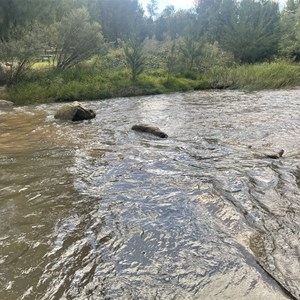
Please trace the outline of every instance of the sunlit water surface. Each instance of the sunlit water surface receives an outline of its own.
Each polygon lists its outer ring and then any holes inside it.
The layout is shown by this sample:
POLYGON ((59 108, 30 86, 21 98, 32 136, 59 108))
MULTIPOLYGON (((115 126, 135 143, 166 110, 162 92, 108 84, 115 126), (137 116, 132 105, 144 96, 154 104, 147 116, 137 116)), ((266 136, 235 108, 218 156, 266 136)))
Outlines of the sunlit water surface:
POLYGON ((0 299, 45 299, 259 299, 300 299, 300 90, 248 93, 235 91, 215 92, 202 92, 109 100, 87 103, 98 113, 95 120, 72 124, 54 121, 53 116, 59 104, 16 108, 10 111, 0 111, 0 299), (133 125, 140 123, 154 124, 170 135, 167 140, 130 130, 133 125), (263 153, 280 151, 285 150, 283 158, 276 160, 267 158, 263 153))

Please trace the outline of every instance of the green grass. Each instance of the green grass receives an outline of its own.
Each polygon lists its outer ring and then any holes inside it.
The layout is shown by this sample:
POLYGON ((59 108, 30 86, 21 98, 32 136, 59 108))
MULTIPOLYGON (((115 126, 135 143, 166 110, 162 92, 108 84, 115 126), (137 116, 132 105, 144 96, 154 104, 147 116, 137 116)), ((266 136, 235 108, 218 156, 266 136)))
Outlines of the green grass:
POLYGON ((130 80, 130 71, 124 68, 111 70, 103 70, 87 65, 80 66, 59 73, 45 68, 36 68, 21 81, 15 84, 8 89, 6 98, 20 105, 26 104, 81 100, 89 99, 89 100, 110 98, 113 97, 125 97, 176 92, 183 92, 202 89, 217 88, 222 88, 239 89, 251 91, 265 89, 274 89, 291 87, 300 85, 300 65, 281 61, 278 62, 258 64, 254 65, 245 65, 232 68, 221 67, 212 69, 200 78, 186 78, 175 76, 168 77, 167 71, 161 69, 153 70, 143 73, 135 83, 130 80))
POLYGON ((213 87, 223 87, 235 89, 240 89, 250 91, 268 89, 275 89, 292 87, 300 85, 300 64, 294 64, 282 61, 278 62, 266 63, 251 65, 244 65, 233 68, 216 68, 212 70, 207 75, 208 80, 211 82, 213 87))
POLYGON ((121 69, 116 71, 107 72, 87 67, 82 66, 58 73, 44 69, 38 70, 34 70, 20 81, 9 88, 7 92, 9 99, 20 105, 34 103, 41 103, 67 101, 82 100, 87 99, 91 100, 115 97, 126 97, 142 95, 148 95, 193 90, 197 85, 197 81, 183 78, 177 78, 173 77, 168 79, 164 71, 150 72, 141 75, 135 83, 130 80, 131 76, 129 70, 125 69, 121 69))

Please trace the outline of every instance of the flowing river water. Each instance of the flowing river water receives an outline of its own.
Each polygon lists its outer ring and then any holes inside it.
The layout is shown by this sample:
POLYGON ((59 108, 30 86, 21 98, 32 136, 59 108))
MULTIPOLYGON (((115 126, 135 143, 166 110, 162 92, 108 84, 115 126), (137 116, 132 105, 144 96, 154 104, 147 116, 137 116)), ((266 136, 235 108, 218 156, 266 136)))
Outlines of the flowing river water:
POLYGON ((95 120, 71 123, 54 121, 53 116, 60 104, 19 107, 9 111, 0 111, 0 299, 7 300, 91 299, 183 299, 300 299, 300 89, 246 93, 236 91, 215 91, 105 100, 87 103, 98 113, 95 120), (170 135, 168 139, 160 139, 151 135, 132 131, 132 125, 140 123, 154 124, 170 135), (286 151, 281 159, 272 159, 265 156, 266 152, 278 152, 281 148, 286 151))

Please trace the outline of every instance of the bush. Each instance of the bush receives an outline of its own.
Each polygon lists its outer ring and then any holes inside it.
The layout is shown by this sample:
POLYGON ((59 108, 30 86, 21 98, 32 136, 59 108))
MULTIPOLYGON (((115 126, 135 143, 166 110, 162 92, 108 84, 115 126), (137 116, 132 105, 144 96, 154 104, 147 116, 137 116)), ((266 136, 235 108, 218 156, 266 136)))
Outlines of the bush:
POLYGON ((18 27, 11 31, 9 35, 8 40, 0 40, 0 62, 6 62, 6 65, 3 63, 0 64, 1 74, 2 81, 5 81, 9 85, 19 80, 21 76, 28 72, 37 59, 37 54, 41 51, 43 44, 42 42, 44 34, 41 25, 37 23, 35 23, 30 26, 18 27))
POLYGON ((100 26, 98 23, 91 23, 89 14, 86 9, 73 9, 69 14, 62 18, 61 22, 52 25, 50 35, 52 38, 50 46, 55 49, 56 69, 61 70, 68 69, 88 59, 89 59, 100 51, 104 44, 100 26))
POLYGON ((213 44, 205 43, 202 48, 202 51, 201 55, 199 59, 198 68, 198 72, 203 73, 207 73, 210 69, 215 68, 232 67, 236 65, 234 58, 234 57, 231 53, 227 52, 220 48, 218 43, 216 42, 213 44))

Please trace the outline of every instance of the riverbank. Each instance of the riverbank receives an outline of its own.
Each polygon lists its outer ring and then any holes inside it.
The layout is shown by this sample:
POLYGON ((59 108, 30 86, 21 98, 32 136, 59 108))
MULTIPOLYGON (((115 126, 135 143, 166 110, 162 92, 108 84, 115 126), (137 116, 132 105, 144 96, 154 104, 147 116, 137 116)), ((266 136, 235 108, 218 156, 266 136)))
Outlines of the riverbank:
POLYGON ((166 94, 174 92, 183 92, 196 90, 219 89, 238 89, 250 91, 256 90, 288 88, 294 87, 300 85, 300 65, 281 61, 279 62, 265 63, 253 65, 245 65, 234 67, 215 67, 200 75, 190 74, 185 77, 177 75, 169 76, 165 70, 161 69, 146 72, 140 76, 136 82, 131 82, 129 70, 123 69, 110 71, 84 65, 58 73, 47 69, 34 70, 20 81, 7 89, 5 93, 6 99, 12 101, 16 104, 21 105, 25 104, 59 102, 87 99, 92 100, 119 97, 125 97, 160 94, 166 94))

